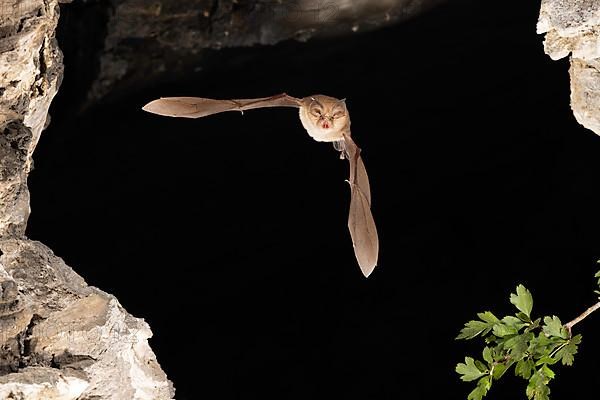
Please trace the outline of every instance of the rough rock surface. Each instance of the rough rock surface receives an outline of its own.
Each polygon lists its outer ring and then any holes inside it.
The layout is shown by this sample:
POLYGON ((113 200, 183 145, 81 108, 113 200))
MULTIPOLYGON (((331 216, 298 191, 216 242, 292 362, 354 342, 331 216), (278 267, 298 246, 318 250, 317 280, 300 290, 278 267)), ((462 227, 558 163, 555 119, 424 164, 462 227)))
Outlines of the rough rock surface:
POLYGON ((32 165, 31 156, 46 122, 50 103, 58 89, 63 70, 61 54, 54 37, 54 33, 58 20, 58 5, 56 1, 29 0, 3 0, 0 4, 0 130, 1 134, 0 139, 0 236, 23 234, 29 213, 29 196, 26 179, 32 165))
POLYGON ((24 235, 29 212, 29 193, 27 187, 27 176, 32 167, 32 155, 41 133, 48 121, 48 110, 61 82, 63 70, 62 57, 54 35, 59 16, 58 0, 1 0, 0 5, 0 394, 0 399, 40 400, 71 399, 87 400, 114 399, 170 399, 173 395, 173 387, 158 364, 148 344, 151 331, 145 322, 128 314, 114 297, 87 285, 85 281, 41 243, 28 240, 24 235))
POLYGON ((145 322, 128 314, 114 297, 90 286, 49 249, 41 243, 24 239, 0 239, 0 275, 1 279, 0 320, 0 398, 5 399, 115 399, 145 399, 152 400, 172 398, 173 388, 158 364, 148 344, 151 331, 145 322))
POLYGON ((538 33, 546 33, 544 44, 546 53, 555 60, 571 55, 571 65, 570 69, 571 83, 571 106, 578 122, 600 135, 600 0, 542 0, 540 15, 537 28, 538 33))

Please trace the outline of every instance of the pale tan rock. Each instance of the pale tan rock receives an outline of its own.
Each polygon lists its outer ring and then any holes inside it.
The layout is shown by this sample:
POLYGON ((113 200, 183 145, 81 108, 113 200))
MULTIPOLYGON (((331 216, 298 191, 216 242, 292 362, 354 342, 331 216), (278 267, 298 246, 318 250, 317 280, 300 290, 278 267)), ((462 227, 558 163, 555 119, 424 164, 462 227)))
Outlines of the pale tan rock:
POLYGON ((574 58, 571 61, 570 73, 571 77, 571 104, 575 117, 579 123, 598 134, 600 134, 600 59, 589 62, 580 59, 574 58))
POLYGON ((174 389, 159 365, 147 341, 152 335, 148 325, 141 319, 133 317, 124 310, 115 297, 89 285, 43 244, 25 239, 0 240, 0 282, 7 282, 0 305, 0 325, 3 329, 0 341, 0 400, 3 393, 20 393, 20 400, 74 399, 117 400, 167 400, 173 397, 174 389))
POLYGON ((0 8, 0 26, 2 30, 0 37, 0 129, 2 133, 0 143, 0 236, 23 234, 29 213, 29 193, 25 182, 32 165, 31 156, 47 120, 49 106, 58 89, 62 75, 62 56, 55 40, 54 33, 58 20, 58 2, 38 0, 2 0, 0 8))
POLYGON ((552 59, 557 60, 571 55, 570 75, 571 79, 571 106, 578 123, 600 135, 600 0, 543 0, 537 27, 538 33, 545 33, 544 50, 552 59))
POLYGON ((64 373, 57 369, 42 367, 30 367, 16 373, 0 376, 0 399, 33 399, 56 400, 72 400, 81 399, 81 395, 89 385, 87 381, 79 377, 64 373))

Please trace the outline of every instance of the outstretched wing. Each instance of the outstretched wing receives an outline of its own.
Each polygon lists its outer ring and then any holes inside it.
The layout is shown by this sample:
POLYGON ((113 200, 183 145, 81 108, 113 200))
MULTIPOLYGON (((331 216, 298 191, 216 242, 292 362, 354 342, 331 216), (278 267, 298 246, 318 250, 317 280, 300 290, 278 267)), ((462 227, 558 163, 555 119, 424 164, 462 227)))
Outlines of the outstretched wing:
POLYGON ((145 111, 165 116, 191 118, 197 118, 228 111, 243 111, 257 108, 274 107, 294 107, 299 108, 301 104, 300 100, 284 93, 277 95, 263 98, 247 99, 221 100, 193 97, 170 97, 157 99, 147 104, 143 107, 145 111))
POLYGON ((361 150, 354 142, 349 134, 344 134, 345 150, 350 166, 350 175, 349 182, 351 189, 351 200, 349 212, 348 225, 352 240, 356 258, 365 277, 369 276, 377 264, 379 248, 379 240, 374 220, 371 211, 371 197, 369 181, 365 166, 360 155, 361 150))

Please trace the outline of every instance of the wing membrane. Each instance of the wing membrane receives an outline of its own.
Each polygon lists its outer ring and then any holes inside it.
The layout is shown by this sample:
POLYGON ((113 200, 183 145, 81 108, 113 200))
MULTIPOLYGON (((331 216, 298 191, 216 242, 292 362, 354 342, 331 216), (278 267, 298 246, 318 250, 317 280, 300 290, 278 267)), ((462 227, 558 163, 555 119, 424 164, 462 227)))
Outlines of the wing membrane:
POLYGON ((344 134, 344 139, 346 143, 346 151, 350 166, 350 174, 349 183, 351 187, 351 202, 349 210, 348 226, 351 236, 356 257, 362 272, 367 278, 377 265, 379 248, 379 240, 374 220, 371 211, 371 199, 370 186, 365 166, 360 155, 360 150, 348 134, 344 134))
POLYGON ((197 118, 228 111, 243 111, 257 108, 274 107, 291 107, 300 108, 300 99, 298 99, 284 93, 282 94, 264 98, 248 99, 222 100, 193 97, 168 97, 155 100, 145 105, 142 110, 164 116, 190 118, 197 118))

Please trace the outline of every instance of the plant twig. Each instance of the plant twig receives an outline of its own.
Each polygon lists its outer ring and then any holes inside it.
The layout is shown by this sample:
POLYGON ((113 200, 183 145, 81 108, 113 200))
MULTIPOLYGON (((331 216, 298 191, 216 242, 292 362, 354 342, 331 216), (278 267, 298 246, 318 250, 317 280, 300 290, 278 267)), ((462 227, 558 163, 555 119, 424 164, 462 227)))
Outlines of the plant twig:
POLYGON ((580 322, 587 317, 592 313, 597 310, 600 309, 600 301, 594 305, 590 307, 579 316, 574 319, 566 324, 565 323, 565 327, 569 333, 570 335, 573 326, 580 322))

